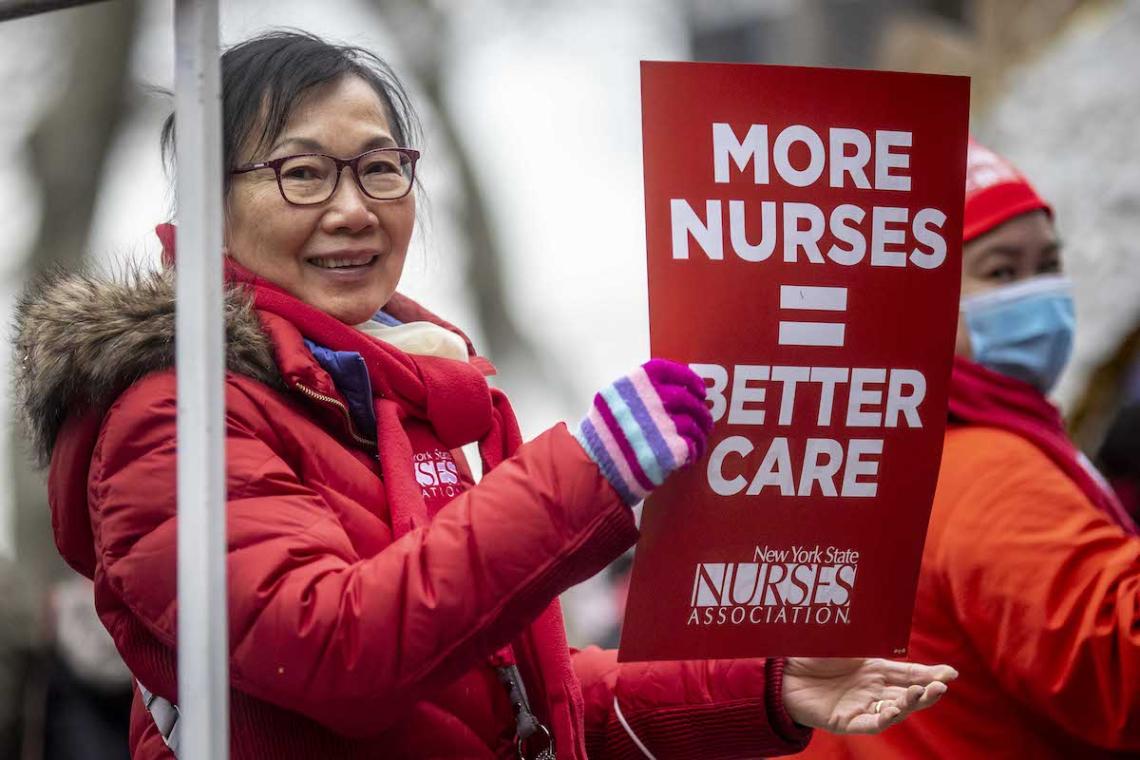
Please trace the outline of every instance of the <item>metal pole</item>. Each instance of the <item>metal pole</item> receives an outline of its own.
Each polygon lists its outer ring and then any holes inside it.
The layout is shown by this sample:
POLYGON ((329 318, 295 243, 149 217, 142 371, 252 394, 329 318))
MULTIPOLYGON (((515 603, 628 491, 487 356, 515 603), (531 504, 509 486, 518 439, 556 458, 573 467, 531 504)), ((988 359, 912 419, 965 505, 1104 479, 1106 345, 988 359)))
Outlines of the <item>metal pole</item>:
POLYGON ((228 650, 225 565, 224 334, 222 312, 222 152, 217 0, 175 0, 175 84, 178 230, 176 335, 177 349, 178 606, 179 756, 181 760, 227 760, 229 747, 228 650))

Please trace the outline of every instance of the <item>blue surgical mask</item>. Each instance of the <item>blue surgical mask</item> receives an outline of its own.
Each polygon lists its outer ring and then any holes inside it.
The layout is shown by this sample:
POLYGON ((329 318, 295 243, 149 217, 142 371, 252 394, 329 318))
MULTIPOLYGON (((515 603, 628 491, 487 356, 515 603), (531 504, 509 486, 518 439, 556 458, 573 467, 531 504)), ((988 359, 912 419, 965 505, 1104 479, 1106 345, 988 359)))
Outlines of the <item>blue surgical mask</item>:
POLYGON ((1038 276, 962 299, 960 307, 968 330, 974 361, 996 372, 1029 383, 1045 395, 1053 388, 1071 354, 1075 322, 1071 283, 1068 278, 1061 276, 1038 276))

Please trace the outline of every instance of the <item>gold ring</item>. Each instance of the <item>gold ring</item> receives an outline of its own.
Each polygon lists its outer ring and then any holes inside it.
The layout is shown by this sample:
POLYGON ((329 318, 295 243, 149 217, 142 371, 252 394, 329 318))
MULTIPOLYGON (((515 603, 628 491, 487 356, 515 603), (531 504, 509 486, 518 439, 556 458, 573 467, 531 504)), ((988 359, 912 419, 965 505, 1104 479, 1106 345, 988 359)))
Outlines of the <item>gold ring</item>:
POLYGON ((872 707, 872 711, 876 714, 881 713, 882 708, 886 700, 878 700, 873 703, 872 707))

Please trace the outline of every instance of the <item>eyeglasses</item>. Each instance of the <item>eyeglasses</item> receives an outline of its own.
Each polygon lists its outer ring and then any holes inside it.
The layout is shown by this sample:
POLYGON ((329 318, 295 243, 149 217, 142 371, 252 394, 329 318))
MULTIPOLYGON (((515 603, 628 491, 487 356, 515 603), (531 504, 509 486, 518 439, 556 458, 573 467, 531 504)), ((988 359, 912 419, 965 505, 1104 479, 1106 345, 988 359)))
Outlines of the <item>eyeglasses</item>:
POLYGON ((367 196, 376 200, 396 200, 408 195, 414 181, 415 165, 420 155, 418 150, 402 147, 372 149, 348 160, 317 153, 293 155, 264 162, 251 164, 231 170, 230 174, 240 174, 263 169, 273 169, 280 192, 285 201, 294 205, 313 205, 326 202, 334 194, 344 167, 349 167, 360 190, 367 196))

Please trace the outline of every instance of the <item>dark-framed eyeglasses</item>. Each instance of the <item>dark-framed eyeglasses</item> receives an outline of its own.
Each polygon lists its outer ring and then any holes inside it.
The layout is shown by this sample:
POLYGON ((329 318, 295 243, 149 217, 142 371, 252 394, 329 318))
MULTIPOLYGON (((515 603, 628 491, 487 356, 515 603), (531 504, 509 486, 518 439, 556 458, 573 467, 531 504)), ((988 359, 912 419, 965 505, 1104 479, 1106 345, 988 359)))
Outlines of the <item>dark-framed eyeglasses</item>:
POLYGON ((367 196, 376 200, 397 200, 409 194, 414 181, 416 163, 420 155, 419 150, 403 147, 386 147, 367 151, 355 157, 344 159, 318 153, 310 153, 287 156, 264 162, 250 164, 231 170, 230 174, 240 174, 263 169, 272 169, 275 173, 278 186, 284 201, 294 205, 314 205, 326 202, 335 192, 344 168, 350 168, 358 188, 367 196))

